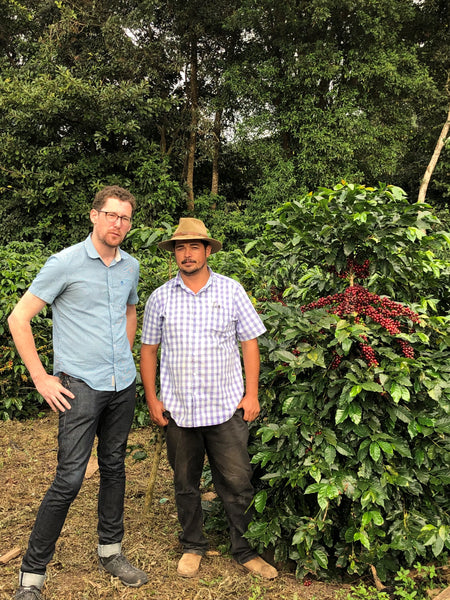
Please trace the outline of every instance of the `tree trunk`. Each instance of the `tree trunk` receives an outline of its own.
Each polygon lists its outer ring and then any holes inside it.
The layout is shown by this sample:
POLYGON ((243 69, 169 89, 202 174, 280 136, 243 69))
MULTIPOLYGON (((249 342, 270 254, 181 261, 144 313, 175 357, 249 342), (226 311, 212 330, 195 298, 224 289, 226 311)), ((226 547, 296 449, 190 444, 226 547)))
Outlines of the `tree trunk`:
POLYGON ((189 137, 187 159, 187 169, 186 180, 188 196, 187 206, 187 210, 190 214, 194 212, 194 193, 193 189, 195 156, 197 136, 198 120, 198 90, 197 59, 197 40, 192 40, 191 45, 190 93, 191 113, 190 136, 189 137))
POLYGON ((160 149, 162 154, 165 155, 167 150, 167 149, 166 126, 163 124, 158 128, 160 133, 160 149))
MULTIPOLYGON (((440 134, 431 159, 428 165, 421 183, 419 191, 418 200, 419 204, 425 202, 426 194, 431 177, 439 158, 441 152, 447 140, 450 126, 450 105, 446 121, 442 129, 440 134)), ((447 90, 449 90, 450 78, 450 74, 447 83, 447 90)))
MULTIPOLYGON (((211 195, 214 196, 218 195, 219 183, 219 167, 220 145, 221 123, 222 110, 218 109, 215 114, 214 124, 213 131, 213 151, 212 168, 212 172, 211 195)), ((212 208, 215 209, 215 203, 212 208)))
POLYGON ((154 450, 154 454, 152 463, 151 470, 144 501, 144 513, 149 513, 153 498, 153 494, 159 465, 164 439, 163 428, 159 426, 154 450))

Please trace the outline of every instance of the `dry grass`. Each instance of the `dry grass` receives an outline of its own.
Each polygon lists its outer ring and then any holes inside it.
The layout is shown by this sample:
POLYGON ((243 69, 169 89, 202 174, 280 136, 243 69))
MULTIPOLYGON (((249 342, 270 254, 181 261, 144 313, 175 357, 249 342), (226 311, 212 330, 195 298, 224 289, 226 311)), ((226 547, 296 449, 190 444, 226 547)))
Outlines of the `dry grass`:
MULTIPOLYGON (((314 582, 309 587, 295 579, 292 573, 283 570, 275 581, 263 581, 251 575, 228 556, 216 551, 220 538, 211 541, 212 552, 203 560, 199 577, 191 580, 177 577, 176 566, 181 553, 178 538, 178 526, 172 488, 172 474, 163 453, 155 488, 151 513, 144 514, 144 500, 151 464, 150 460, 136 462, 130 455, 127 459, 127 485, 125 505, 125 525, 124 552, 131 561, 149 574, 149 583, 138 589, 127 588, 97 568, 96 508, 98 485, 98 472, 85 481, 79 495, 72 506, 57 545, 55 556, 49 567, 44 593, 47 600, 141 599, 172 600, 332 600, 343 586, 314 582)), ((57 439, 57 416, 51 413, 40 421, 12 422, 0 423, 0 468, 1 478, 0 499, 0 556, 15 547, 20 547, 21 555, 0 567, 0 600, 12 599, 17 583, 17 576, 37 509, 46 490, 52 480, 56 463, 57 439)), ((131 431, 129 445, 143 445, 151 455, 154 434, 152 428, 131 431)))

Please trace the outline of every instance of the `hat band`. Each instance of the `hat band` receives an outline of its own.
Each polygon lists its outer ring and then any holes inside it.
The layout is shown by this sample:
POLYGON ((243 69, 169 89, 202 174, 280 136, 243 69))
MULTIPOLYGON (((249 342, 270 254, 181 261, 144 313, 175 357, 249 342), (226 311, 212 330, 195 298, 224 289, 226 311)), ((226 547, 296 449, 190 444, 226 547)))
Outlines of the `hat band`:
POLYGON ((192 237, 201 237, 208 238, 208 235, 197 232, 181 232, 177 233, 174 233, 172 237, 174 237, 172 238, 184 236, 183 237, 189 236, 192 237))

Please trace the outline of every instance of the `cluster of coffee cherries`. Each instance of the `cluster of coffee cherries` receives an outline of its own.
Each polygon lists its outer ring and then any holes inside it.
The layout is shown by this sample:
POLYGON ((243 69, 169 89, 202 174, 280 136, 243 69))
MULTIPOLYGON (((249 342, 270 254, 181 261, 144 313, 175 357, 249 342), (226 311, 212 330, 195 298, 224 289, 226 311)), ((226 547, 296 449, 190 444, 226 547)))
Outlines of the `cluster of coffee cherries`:
MULTIPOLYGON (((405 318, 415 323, 420 323, 419 315, 406 306, 387 298, 372 293, 362 286, 358 285, 351 285, 344 292, 324 297, 301 307, 302 313, 314 309, 328 307, 329 312, 337 315, 342 318, 352 316, 356 322, 360 322, 361 318, 366 317, 380 325, 393 336, 400 334, 402 325, 400 319, 405 318)), ((366 336, 361 336, 363 340, 360 345, 360 352, 369 366, 379 366, 373 348, 368 344, 366 336)), ((398 338, 397 340, 405 357, 414 358, 414 352, 412 346, 404 340, 398 338)), ((342 358, 336 353, 329 368, 338 368, 342 358)))
POLYGON ((397 340, 401 348, 403 355, 408 358, 414 358, 414 352, 413 348, 407 341, 400 339, 397 340))
POLYGON ((330 366, 329 368, 333 370, 338 368, 340 364, 342 361, 343 357, 336 352, 334 350, 333 354, 333 358, 330 364, 330 366))
POLYGON ((337 271, 336 266, 330 266, 329 271, 333 273, 342 279, 346 279, 353 276, 359 279, 367 279, 369 276, 369 269, 370 263, 369 259, 364 260, 362 264, 358 263, 356 259, 351 255, 347 260, 347 264, 345 269, 341 271, 337 271))
POLYGON ((274 302, 278 302, 282 304, 283 306, 287 306, 283 298, 283 292, 278 290, 273 286, 271 288, 271 292, 270 301, 274 302))
POLYGON ((360 343, 360 347, 361 353, 369 367, 373 366, 377 367, 379 364, 376 358, 375 353, 373 349, 368 342, 366 335, 361 335, 361 338, 365 341, 362 343, 360 343))

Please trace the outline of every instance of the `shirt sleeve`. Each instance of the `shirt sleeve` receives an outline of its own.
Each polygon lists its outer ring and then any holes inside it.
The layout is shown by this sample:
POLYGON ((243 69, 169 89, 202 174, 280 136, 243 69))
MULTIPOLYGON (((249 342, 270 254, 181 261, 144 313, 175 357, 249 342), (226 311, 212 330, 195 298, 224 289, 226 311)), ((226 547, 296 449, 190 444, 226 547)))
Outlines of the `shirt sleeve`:
POLYGON ((261 319, 255 309, 248 295, 242 286, 239 283, 238 285, 235 297, 236 301, 237 323, 236 330, 237 336, 239 341, 247 341, 258 337, 264 333, 266 329, 261 319))
POLYGON ((139 268, 140 270, 139 262, 133 258, 134 266, 134 276, 132 288, 129 295, 127 302, 128 305, 135 305, 138 303, 139 299, 137 291, 139 280, 139 268))
POLYGON ((146 303, 144 314, 141 341, 144 344, 152 345, 161 343, 163 318, 162 311, 162 304, 159 297, 158 290, 157 290, 151 294, 146 303))
POLYGON ((53 255, 47 259, 47 260, 33 281, 29 289, 32 294, 49 304, 52 304, 55 298, 63 292, 66 286, 66 279, 64 266, 58 255, 53 255))

